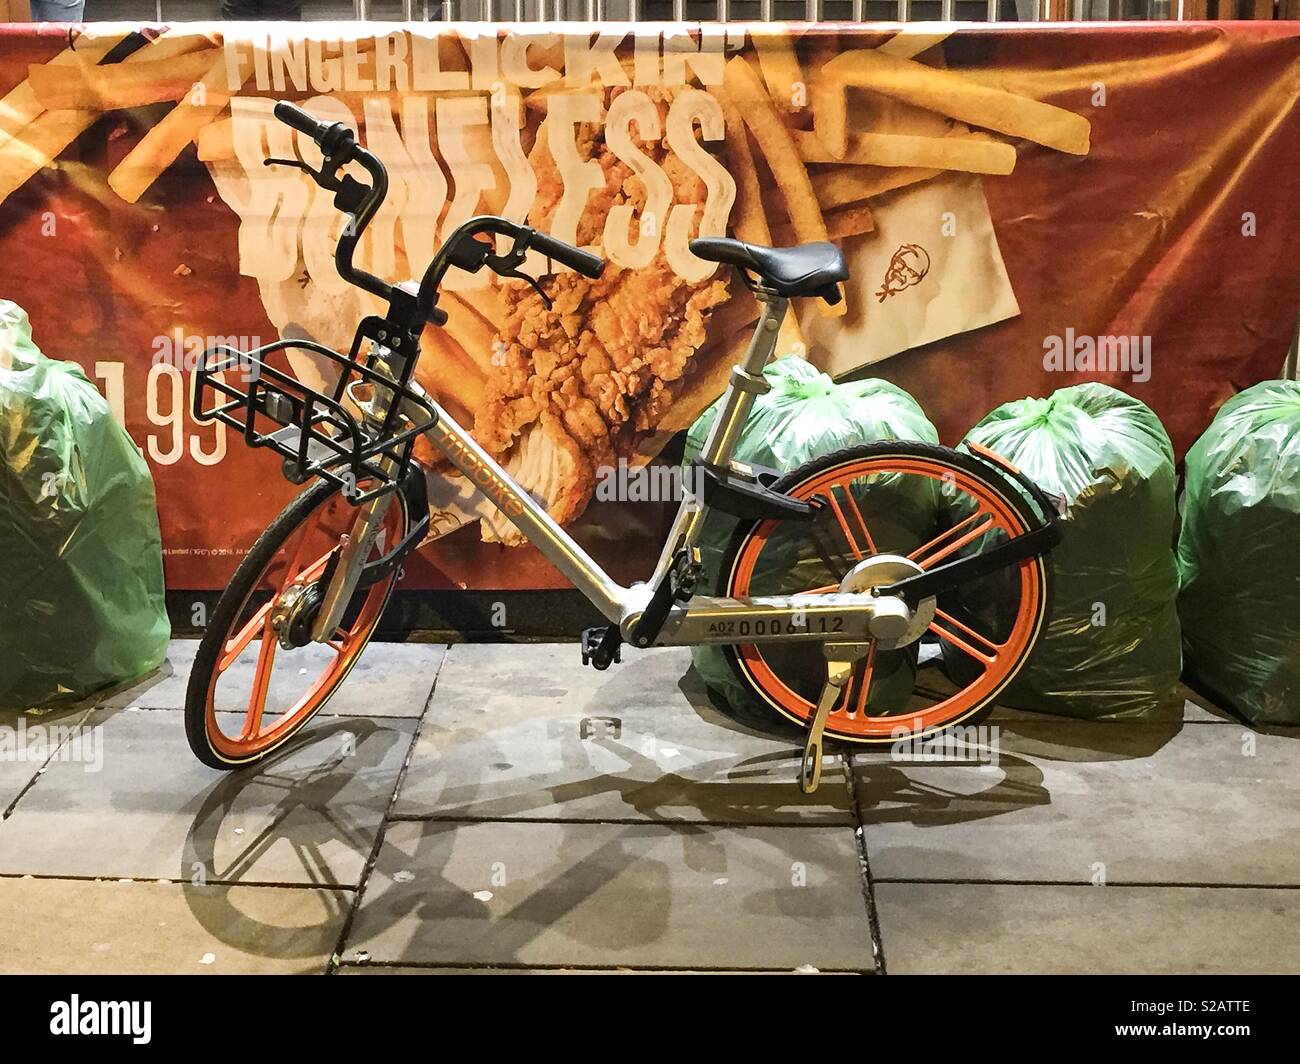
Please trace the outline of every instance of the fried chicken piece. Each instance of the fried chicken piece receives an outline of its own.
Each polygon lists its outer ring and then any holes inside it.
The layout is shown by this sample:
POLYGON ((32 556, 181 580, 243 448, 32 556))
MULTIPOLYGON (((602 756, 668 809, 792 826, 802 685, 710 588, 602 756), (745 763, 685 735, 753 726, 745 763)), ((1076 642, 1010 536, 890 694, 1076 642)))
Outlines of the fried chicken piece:
MULTIPOLYGON (((601 469, 633 454, 639 441, 656 427, 683 387, 695 355, 705 342, 711 312, 728 298, 728 281, 715 276, 698 283, 685 282, 670 270, 662 249, 647 267, 632 272, 608 264, 602 277, 593 281, 575 273, 559 274, 543 282, 553 307, 527 286, 510 286, 501 291, 506 321, 501 333, 505 354, 487 382, 486 401, 475 419, 475 437, 512 471, 527 464, 526 478, 547 483, 544 498, 551 516, 563 523, 578 517, 589 501, 601 469), (544 438, 563 458, 547 463, 535 446, 544 438), (530 461, 520 464, 522 444, 529 443, 530 461)), ((645 198, 641 181, 605 146, 601 126, 580 126, 576 138, 581 155, 600 163, 606 182, 590 196, 578 228, 578 244, 598 243, 611 207, 626 203, 639 207, 645 198)), ((530 158, 538 179, 538 193, 529 223, 546 232, 564 188, 544 137, 539 136, 530 158)), ((674 202, 703 204, 706 186, 667 146, 666 140, 642 146, 662 167, 674 186, 674 202)), ((503 538, 496 522, 484 532, 488 538, 503 538)), ((665 91, 658 102, 663 113, 672 96, 665 91)))

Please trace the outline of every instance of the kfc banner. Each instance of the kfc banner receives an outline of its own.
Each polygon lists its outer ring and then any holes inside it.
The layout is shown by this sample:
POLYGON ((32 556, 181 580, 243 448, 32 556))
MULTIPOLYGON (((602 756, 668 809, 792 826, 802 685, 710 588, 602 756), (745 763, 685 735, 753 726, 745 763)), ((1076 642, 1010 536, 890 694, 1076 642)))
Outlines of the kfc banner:
MULTIPOLYGON (((912 392, 951 444, 999 402, 1099 379, 1139 396, 1160 414, 1181 455, 1231 393, 1279 372, 1300 306, 1298 237, 1300 29, 1281 22, 1083 26, 539 25, 186 24, 171 28, 10 26, 0 32, 0 295, 24 306, 46 354, 80 362, 108 396, 155 472, 170 588, 218 589, 259 531, 293 494, 271 452, 247 450, 235 434, 191 417, 192 371, 203 348, 305 337, 347 351, 359 319, 383 307, 339 278, 332 258, 345 218, 294 162, 320 164, 315 144, 272 118, 275 100, 292 100, 322 120, 346 122, 390 170, 390 195, 359 246, 356 265, 391 281, 419 277, 445 235, 474 214, 498 213, 600 254, 610 266, 593 282, 533 253, 522 271, 541 284, 452 271, 442 298, 448 325, 425 330, 417 379, 600 560, 626 581, 648 576, 671 504, 642 473, 721 391, 757 317, 757 303, 731 272, 690 254, 692 237, 724 234, 762 245, 831 240, 843 245, 852 273, 839 306, 797 300, 779 347, 834 375, 882 375, 912 392)), ((436 534, 407 569, 409 587, 554 588, 564 582, 469 485, 425 449, 436 534)), ((333 364, 295 351, 285 364, 315 388, 332 381, 333 364)))

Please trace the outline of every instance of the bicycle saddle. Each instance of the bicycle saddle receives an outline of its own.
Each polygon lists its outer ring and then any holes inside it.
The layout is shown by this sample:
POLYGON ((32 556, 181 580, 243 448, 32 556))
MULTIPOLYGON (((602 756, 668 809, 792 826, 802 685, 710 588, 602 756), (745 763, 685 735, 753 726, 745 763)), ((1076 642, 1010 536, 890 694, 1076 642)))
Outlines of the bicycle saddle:
POLYGON ((819 296, 833 304, 839 302, 838 283, 848 279, 848 270, 841 250, 830 242, 814 242, 786 248, 777 248, 745 243, 734 238, 710 238, 691 239, 689 246, 692 253, 703 260, 727 264, 751 271, 759 276, 766 287, 783 296, 819 296))

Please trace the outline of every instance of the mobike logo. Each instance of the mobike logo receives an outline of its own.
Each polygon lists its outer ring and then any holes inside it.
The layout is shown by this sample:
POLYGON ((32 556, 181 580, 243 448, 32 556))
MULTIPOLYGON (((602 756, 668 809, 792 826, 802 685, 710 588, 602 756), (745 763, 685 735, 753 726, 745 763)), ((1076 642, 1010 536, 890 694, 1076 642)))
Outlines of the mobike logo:
POLYGON ((506 516, 513 518, 523 513, 524 507, 510 485, 476 454, 469 447, 462 439, 454 435, 440 423, 435 427, 439 444, 452 462, 481 490, 485 492, 506 516))

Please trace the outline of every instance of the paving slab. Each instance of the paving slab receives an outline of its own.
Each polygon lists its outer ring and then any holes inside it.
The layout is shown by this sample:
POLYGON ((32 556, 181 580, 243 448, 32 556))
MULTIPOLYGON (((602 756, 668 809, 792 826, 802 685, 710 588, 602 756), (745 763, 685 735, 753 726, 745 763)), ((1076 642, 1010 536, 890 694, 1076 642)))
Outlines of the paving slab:
POLYGON ((0 878, 0 974, 279 974, 323 972, 334 947, 353 896, 352 892, 313 888, 191 886, 173 883, 0 878))
POLYGON ((192 880, 356 885, 369 856, 414 732, 415 721, 342 718, 314 720, 264 767, 226 775, 204 767, 190 754, 179 714, 158 711, 100 710, 87 717, 88 734, 83 762, 55 760, 0 825, 0 873, 55 876, 132 877, 192 880))
POLYGON ((1055 974, 1060 973, 1137 974, 1300 973, 1300 891, 1285 889, 903 883, 876 884, 875 895, 886 964, 890 974, 981 973, 1055 974))
POLYGON ((1300 747, 1293 738, 1257 734, 1242 726, 1187 724, 1169 726, 1014 721, 1000 726, 997 765, 891 762, 887 754, 853 755, 856 785, 872 874, 881 879, 963 879, 1072 882, 1300 885, 1300 776, 1295 769, 1300 747))
POLYGON ((343 951, 344 961, 473 965, 630 966, 723 969, 769 968, 874 969, 874 958, 854 832, 849 827, 730 827, 652 824, 498 823, 455 824, 429 821, 390 824, 343 951))
POLYGON ((336 971, 337 975, 602 975, 755 975, 823 974, 842 976, 853 976, 867 973, 837 971, 823 973, 809 966, 791 971, 781 970, 714 970, 692 969, 659 969, 628 967, 606 968, 553 968, 506 966, 484 967, 457 967, 366 964, 345 964, 336 971))
MULTIPOLYGON (((416 718, 421 715, 446 651, 444 644, 372 642, 365 650, 346 679, 320 713, 324 716, 375 716, 416 718)), ((167 659, 160 670, 136 684, 90 700, 94 706, 183 710, 186 690, 199 640, 178 638, 169 643, 167 659)), ((268 697, 268 708, 284 710, 299 698, 310 678, 317 677, 334 652, 314 644, 290 651, 278 650, 268 697)), ((216 703, 218 710, 242 711, 246 703, 244 698, 251 685, 258 648, 255 643, 242 654, 218 684, 216 703)))
POLYGON ((1183 720, 1190 722, 1234 724, 1240 726, 1242 722, 1236 717, 1207 698, 1183 684, 1179 683, 1177 692, 1183 697, 1183 720))
POLYGON ((396 816, 511 819, 684 820, 724 823, 852 823, 843 758, 828 756, 819 793, 804 796, 796 785, 801 754, 790 742, 772 739, 734 724, 712 707, 690 666, 689 651, 674 648, 645 651, 624 650, 624 663, 602 672, 581 665, 576 646, 547 644, 460 644, 449 650, 394 810, 396 816))
POLYGON ((87 716, 89 710, 64 707, 50 710, 37 709, 24 711, 0 710, 0 817, 15 802, 27 787, 33 783, 51 757, 57 757, 60 748, 87 716))

